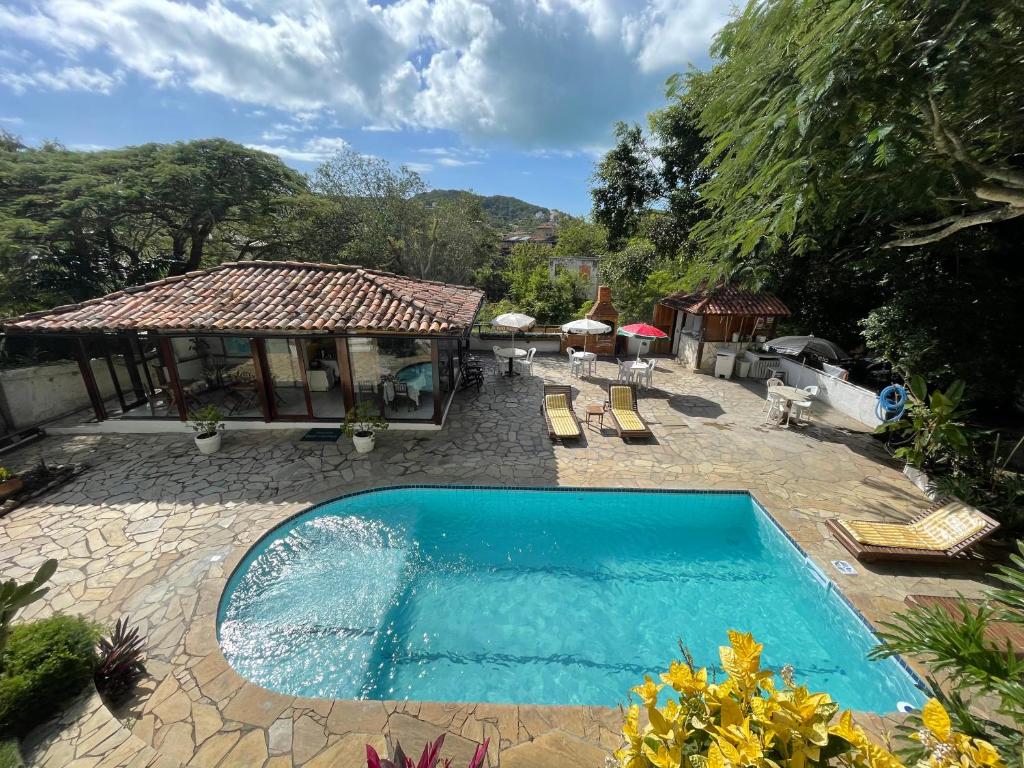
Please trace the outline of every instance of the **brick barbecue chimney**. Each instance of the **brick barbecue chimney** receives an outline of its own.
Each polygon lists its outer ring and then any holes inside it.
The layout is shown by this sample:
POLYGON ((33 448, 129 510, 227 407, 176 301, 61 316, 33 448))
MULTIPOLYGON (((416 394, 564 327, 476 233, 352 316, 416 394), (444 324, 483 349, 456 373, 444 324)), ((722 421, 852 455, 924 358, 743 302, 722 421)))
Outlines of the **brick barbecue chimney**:
POLYGON ((562 334, 561 351, 565 353, 566 347, 583 348, 585 343, 587 350, 602 355, 610 356, 615 354, 617 323, 619 315, 611 300, 611 292, 608 286, 603 285, 598 288, 597 300, 587 313, 586 317, 606 324, 611 326, 611 332, 602 335, 585 337, 581 335, 567 334, 562 334))
POLYGON ((618 313, 611 301, 611 294, 609 286, 601 285, 598 289, 597 299, 591 309, 587 312, 586 318, 596 320, 611 325, 613 335, 617 327, 618 313))

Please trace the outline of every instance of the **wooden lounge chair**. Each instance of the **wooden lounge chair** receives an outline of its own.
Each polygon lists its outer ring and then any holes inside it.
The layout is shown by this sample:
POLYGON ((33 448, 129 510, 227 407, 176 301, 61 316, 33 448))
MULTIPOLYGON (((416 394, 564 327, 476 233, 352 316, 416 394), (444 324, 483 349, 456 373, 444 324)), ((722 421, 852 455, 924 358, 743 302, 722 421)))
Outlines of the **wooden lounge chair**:
POLYGON ((546 422, 549 438, 555 440, 578 439, 582 437, 582 428, 572 406, 572 387, 564 385, 545 385, 542 409, 546 422))
POLYGON ((907 561, 925 561, 948 560, 956 557, 998 528, 999 523, 968 504, 956 499, 942 499, 931 508, 906 524, 885 523, 857 520, 830 519, 826 523, 838 540, 856 557, 862 561, 896 560, 907 561))
POLYGON ((625 440, 636 438, 648 438, 653 437, 653 433, 639 414, 635 386, 631 384, 610 384, 608 390, 608 405, 610 414, 618 436, 625 440))

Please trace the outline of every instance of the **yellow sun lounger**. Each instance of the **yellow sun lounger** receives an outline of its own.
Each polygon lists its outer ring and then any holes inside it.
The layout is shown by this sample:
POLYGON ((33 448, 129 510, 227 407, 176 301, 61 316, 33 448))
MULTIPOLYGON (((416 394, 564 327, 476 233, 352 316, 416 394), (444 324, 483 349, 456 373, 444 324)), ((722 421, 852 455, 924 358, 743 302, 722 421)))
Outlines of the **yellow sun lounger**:
POLYGON ((898 524, 856 520, 831 519, 826 522, 839 541, 861 561, 884 560, 922 561, 951 559, 996 530, 1000 524, 975 508, 957 499, 942 499, 926 512, 905 524, 898 524))
POLYGON ((553 440, 578 439, 582 437, 582 429, 579 421, 572 407, 572 392, 571 387, 563 385, 545 385, 542 411, 545 417, 549 437, 553 440))
POLYGON ((639 415, 635 387, 629 384, 611 384, 609 388, 608 403, 611 416, 618 435, 623 439, 640 438, 651 438, 653 434, 648 426, 639 415))

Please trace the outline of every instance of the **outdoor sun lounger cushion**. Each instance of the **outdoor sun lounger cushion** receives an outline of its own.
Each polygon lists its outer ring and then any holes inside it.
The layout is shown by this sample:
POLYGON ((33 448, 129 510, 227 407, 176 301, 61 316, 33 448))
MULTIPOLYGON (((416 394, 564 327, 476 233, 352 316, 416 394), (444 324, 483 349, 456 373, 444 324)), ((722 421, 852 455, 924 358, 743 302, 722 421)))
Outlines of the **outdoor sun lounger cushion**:
POLYGON ((624 438, 635 437, 648 437, 652 436, 650 429, 639 415, 637 408, 634 388, 630 385, 610 385, 609 390, 609 397, 610 411, 619 436, 624 438))
POLYGON ((571 387, 555 385, 546 385, 544 389, 544 397, 543 410, 547 424, 549 438, 554 439, 569 439, 582 437, 582 429, 576 416, 571 406, 571 387))
POLYGON ((827 525, 836 535, 840 542, 858 558, 865 561, 886 559, 903 560, 952 558, 998 528, 998 522, 963 502, 955 499, 947 499, 939 502, 930 510, 906 524, 881 523, 872 521, 835 519, 827 521, 827 525))

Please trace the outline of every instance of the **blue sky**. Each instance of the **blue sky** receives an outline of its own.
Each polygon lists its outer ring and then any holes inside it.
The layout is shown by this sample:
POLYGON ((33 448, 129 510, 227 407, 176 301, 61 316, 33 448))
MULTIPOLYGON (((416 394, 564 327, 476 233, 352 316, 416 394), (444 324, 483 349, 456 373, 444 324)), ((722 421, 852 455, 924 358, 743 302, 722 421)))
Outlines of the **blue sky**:
POLYGON ((467 188, 485 194, 507 194, 578 215, 589 211, 587 186, 595 158, 609 145, 614 120, 636 120, 661 103, 664 78, 692 63, 705 66, 708 42, 727 17, 731 4, 718 0, 406 0, 381 4, 360 0, 251 0, 185 3, 172 0, 34 0, 0 5, 0 126, 33 143, 51 137, 73 148, 102 148, 220 136, 275 153, 300 170, 308 172, 342 146, 416 169, 432 188, 467 188))

